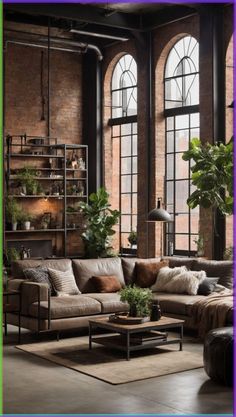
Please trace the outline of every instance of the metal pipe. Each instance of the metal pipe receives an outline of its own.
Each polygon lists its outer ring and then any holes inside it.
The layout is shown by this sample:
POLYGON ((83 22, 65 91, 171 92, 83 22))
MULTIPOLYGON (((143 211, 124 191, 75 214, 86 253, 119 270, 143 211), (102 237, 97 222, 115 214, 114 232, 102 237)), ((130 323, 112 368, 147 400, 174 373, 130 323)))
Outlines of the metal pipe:
MULTIPOLYGON (((68 42, 57 40, 54 39, 53 42, 57 42, 63 44, 69 45, 76 46, 80 48, 84 48, 85 49, 77 50, 69 48, 65 48, 53 46, 50 46, 50 49, 55 50, 63 51, 65 52, 82 53, 86 53, 87 49, 91 49, 95 51, 98 57, 99 62, 100 61, 104 58, 99 48, 95 45, 78 42, 68 42)), ((5 44, 7 45, 9 43, 21 45, 26 46, 31 46, 41 48, 48 49, 47 45, 38 44, 34 42, 33 43, 24 41, 14 40, 6 40, 5 44)), ((40 40, 44 41, 43 39, 40 40)))
MULTIPOLYGON (((5 45, 9 44, 7 43, 14 44, 25 46, 34 47, 39 48, 48 49, 48 46, 39 44, 22 41, 14 40, 6 40, 5 43, 5 45)), ((82 54, 80 53, 84 53, 85 52, 81 50, 77 50, 69 48, 65 48, 50 46, 50 49, 55 50, 66 52, 77 53, 82 54)))
MULTIPOLYGON (((76 46, 80 48, 84 48, 85 50, 90 49, 94 50, 96 53, 98 57, 98 59, 100 62, 103 58, 103 56, 100 50, 96 45, 90 44, 85 43, 81 42, 72 41, 68 39, 63 38, 59 39, 60 38, 51 37, 51 41, 53 42, 62 44, 67 45, 76 46)), ((42 38, 39 39, 46 42, 46 39, 42 38)))

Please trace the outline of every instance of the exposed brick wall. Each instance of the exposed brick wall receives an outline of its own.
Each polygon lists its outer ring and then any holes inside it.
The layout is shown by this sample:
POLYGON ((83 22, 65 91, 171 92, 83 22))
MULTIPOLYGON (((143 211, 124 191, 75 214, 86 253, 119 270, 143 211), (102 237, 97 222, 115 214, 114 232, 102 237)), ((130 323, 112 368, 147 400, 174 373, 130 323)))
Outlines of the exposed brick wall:
MULTIPOLYGON (((42 112, 41 89, 41 63, 42 49, 9 44, 4 55, 5 61, 5 132, 14 135, 25 133, 29 135, 47 135, 47 87, 47 72, 48 66, 46 49, 43 53, 43 90, 45 101, 45 107, 44 112, 45 120, 41 120, 42 112)), ((58 143, 71 143, 78 144, 82 143, 82 71, 82 56, 77 54, 55 51, 51 51, 50 67, 50 136, 58 138, 58 143)), ((21 200, 23 209, 39 215, 49 210, 55 218, 62 208, 62 203, 41 200, 21 200)), ((26 235, 31 239, 51 239, 57 254, 61 256, 62 234, 58 233, 49 234, 47 233, 26 235)), ((81 253, 82 249, 81 240, 76 232, 69 232, 68 248, 71 253, 81 253)), ((5 25, 17 30, 25 30, 29 32, 46 33, 45 29, 27 25, 10 24, 5 25)))

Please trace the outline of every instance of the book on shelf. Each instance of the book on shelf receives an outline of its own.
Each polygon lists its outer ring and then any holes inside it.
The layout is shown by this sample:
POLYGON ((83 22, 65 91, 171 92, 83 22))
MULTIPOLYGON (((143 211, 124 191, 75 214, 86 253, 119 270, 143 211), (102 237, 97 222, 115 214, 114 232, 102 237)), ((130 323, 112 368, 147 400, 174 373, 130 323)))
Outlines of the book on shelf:
POLYGON ((163 341, 167 340, 168 333, 164 332, 154 331, 150 331, 148 332, 143 332, 132 334, 130 336, 130 342, 132 343, 136 343, 141 344, 146 343, 152 341, 163 341))

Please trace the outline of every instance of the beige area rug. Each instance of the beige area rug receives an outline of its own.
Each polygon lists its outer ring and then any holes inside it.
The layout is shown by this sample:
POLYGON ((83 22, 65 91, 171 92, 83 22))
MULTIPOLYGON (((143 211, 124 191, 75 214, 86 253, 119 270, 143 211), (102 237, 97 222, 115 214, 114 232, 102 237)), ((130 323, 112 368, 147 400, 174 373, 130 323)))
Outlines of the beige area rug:
POLYGON ((16 346, 16 348, 45 359, 57 364, 63 366, 109 383, 114 385, 126 383, 190 370, 203 367, 203 363, 202 354, 194 352, 184 351, 178 351, 178 344, 132 352, 130 361, 126 361, 125 352, 120 351, 104 347, 94 343, 92 350, 88 350, 88 337, 79 337, 62 340, 29 344, 16 346))

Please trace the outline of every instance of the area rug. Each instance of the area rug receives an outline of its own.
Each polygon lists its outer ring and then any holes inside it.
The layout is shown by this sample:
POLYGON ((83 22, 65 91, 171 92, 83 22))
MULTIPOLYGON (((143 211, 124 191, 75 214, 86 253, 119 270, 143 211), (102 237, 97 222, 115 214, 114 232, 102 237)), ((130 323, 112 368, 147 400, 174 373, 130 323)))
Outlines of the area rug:
POLYGON ((120 351, 103 347, 94 343, 92 351, 88 349, 88 337, 79 337, 62 340, 29 344, 16 346, 16 348, 63 366, 114 385, 121 384, 190 370, 203 367, 202 353, 184 351, 178 351, 178 344, 174 345, 131 352, 131 358, 128 362, 125 357, 125 352, 120 351))

